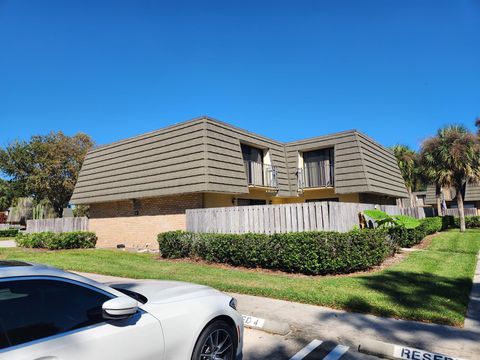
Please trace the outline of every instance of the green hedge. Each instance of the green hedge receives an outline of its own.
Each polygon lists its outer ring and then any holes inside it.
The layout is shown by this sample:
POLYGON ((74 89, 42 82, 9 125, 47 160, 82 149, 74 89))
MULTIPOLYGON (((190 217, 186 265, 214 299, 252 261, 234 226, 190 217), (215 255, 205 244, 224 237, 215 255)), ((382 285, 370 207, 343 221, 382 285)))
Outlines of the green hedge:
POLYGON ((94 248, 97 240, 95 233, 83 231, 78 231, 76 232, 71 232, 59 233, 47 232, 35 233, 19 234, 16 240, 18 246, 28 248, 44 248, 52 250, 65 249, 90 248, 94 248))
POLYGON ((4 229, 0 230, 0 238, 7 237, 16 237, 18 235, 19 231, 18 229, 4 229))
POLYGON ((394 242, 400 247, 410 247, 415 245, 419 243, 428 235, 444 230, 446 226, 442 217, 428 217, 430 218, 421 219, 418 227, 411 229, 407 229, 403 227, 396 227, 388 229, 388 231, 394 242))
POLYGON ((225 263, 237 266, 256 267, 308 274, 328 274, 347 273, 366 269, 379 264, 388 256, 395 252, 396 246, 385 230, 378 229, 355 230, 347 233, 327 232, 306 232, 268 235, 260 234, 198 234, 180 231, 162 233, 158 235, 158 239, 161 256, 167 258, 199 258, 210 262, 225 263))
MULTIPOLYGON (((480 216, 466 216, 465 218, 465 222, 466 228, 480 228, 480 216)), ((460 219, 457 217, 453 219, 453 223, 456 228, 459 228, 460 226, 460 219)))

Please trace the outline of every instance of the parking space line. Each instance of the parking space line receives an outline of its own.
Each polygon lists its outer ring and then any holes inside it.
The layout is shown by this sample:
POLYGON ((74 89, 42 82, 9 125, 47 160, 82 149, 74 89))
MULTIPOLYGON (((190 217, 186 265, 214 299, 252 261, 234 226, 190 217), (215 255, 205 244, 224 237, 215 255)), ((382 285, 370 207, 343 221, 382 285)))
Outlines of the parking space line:
POLYGON ((345 353, 348 351, 349 347, 342 345, 338 345, 322 360, 336 360, 340 359, 343 355, 345 353))
POLYGON ((320 345, 322 344, 322 341, 316 339, 314 340, 313 340, 307 345, 293 356, 293 357, 290 358, 290 360, 300 360, 305 358, 306 356, 320 345))

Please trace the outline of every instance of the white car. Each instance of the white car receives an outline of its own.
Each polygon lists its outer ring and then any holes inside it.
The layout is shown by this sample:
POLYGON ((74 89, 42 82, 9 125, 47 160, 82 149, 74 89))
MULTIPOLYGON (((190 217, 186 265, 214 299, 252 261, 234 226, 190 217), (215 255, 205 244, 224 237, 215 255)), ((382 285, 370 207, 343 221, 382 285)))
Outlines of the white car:
POLYGON ((128 360, 238 360, 242 358, 243 324, 241 315, 237 312, 235 299, 211 288, 187 283, 168 281, 146 281, 102 284, 78 275, 47 266, 17 261, 0 261, 0 360, 128 360))

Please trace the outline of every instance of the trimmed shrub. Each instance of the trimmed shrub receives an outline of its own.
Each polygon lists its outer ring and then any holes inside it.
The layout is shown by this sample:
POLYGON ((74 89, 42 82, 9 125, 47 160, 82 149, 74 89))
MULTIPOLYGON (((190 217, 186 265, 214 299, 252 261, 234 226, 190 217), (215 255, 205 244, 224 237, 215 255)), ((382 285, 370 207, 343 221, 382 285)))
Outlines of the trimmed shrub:
POLYGON ((444 228, 443 220, 442 217, 426 217, 428 218, 421 219, 420 222, 420 227, 425 230, 425 231, 427 235, 434 234, 434 233, 442 231, 444 228))
POLYGON ((0 238, 5 237, 16 237, 18 235, 19 231, 18 229, 4 229, 0 230, 0 238))
POLYGON ((159 234, 158 239, 161 256, 165 258, 199 258, 209 262, 224 263, 237 266, 256 267, 308 274, 324 274, 347 273, 366 269, 379 264, 388 256, 395 252, 396 246, 388 235, 386 231, 381 229, 354 230, 348 233, 328 232, 308 232, 266 235, 262 234, 200 234, 178 231, 159 234))
POLYGON ((58 233, 48 232, 34 233, 20 234, 16 240, 18 246, 28 248, 45 248, 51 250, 68 249, 91 248, 95 248, 97 238, 94 232, 78 231, 76 232, 72 232, 58 233))
POLYGON ((448 215, 442 217, 442 226, 443 230, 444 230, 457 227, 456 226, 455 224, 455 220, 454 216, 448 215))
MULTIPOLYGON (((465 218, 465 222, 466 228, 480 228, 480 216, 466 216, 465 218)), ((460 226, 460 221, 459 217, 455 217, 453 220, 453 223, 455 228, 459 228, 460 226)))
POLYGON ((409 229, 400 226, 389 228, 388 231, 394 242, 396 244, 400 247, 411 247, 421 242, 426 236, 444 230, 444 221, 442 217, 428 217, 420 220, 420 225, 414 228, 409 229))

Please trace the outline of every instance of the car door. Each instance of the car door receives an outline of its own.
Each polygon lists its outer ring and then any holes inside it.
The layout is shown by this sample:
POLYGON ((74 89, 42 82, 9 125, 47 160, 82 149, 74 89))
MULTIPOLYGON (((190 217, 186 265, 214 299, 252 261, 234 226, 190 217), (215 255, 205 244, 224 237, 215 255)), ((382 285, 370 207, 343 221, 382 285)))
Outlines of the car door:
POLYGON ((111 359, 120 360, 151 360, 163 359, 164 343, 161 326, 157 319, 140 309, 135 315, 123 320, 105 320, 102 315, 102 304, 115 296, 89 285, 61 278, 31 277, 27 278, 5 279, 0 281, 0 348, 0 360, 52 360, 56 359, 83 360, 111 359))

